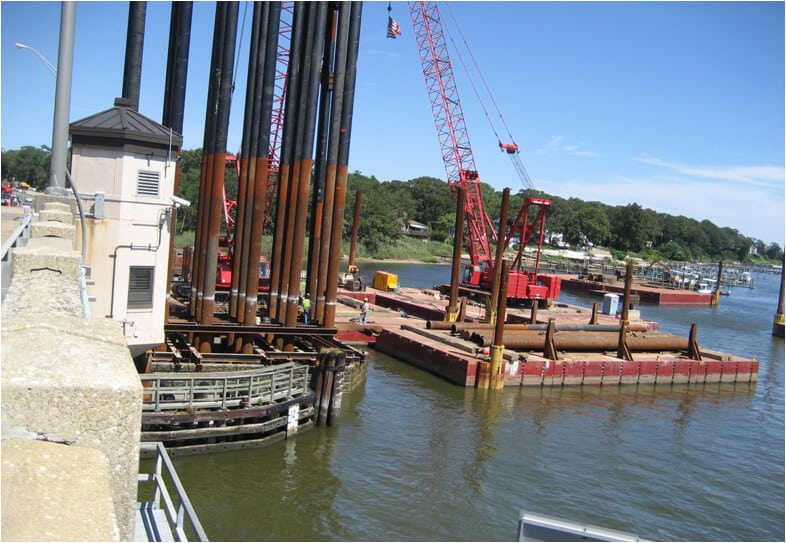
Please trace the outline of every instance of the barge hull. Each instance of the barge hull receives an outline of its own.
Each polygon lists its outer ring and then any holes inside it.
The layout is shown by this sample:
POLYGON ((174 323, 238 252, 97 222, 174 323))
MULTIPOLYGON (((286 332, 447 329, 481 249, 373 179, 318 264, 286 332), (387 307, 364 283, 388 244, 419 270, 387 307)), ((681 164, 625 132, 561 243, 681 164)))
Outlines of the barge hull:
MULTIPOLYGON (((602 353, 568 353, 564 359, 554 360, 529 353, 521 353, 518 359, 509 356, 503 365, 505 386, 579 386, 583 385, 610 386, 645 384, 673 384, 756 383, 759 361, 723 354, 723 360, 714 359, 719 353, 702 350, 702 360, 689 359, 679 352, 661 353, 634 353, 631 360, 624 360, 602 353)), ((377 337, 375 349, 464 387, 477 386, 478 366, 487 362, 487 357, 476 356, 406 330, 386 330, 377 337)))

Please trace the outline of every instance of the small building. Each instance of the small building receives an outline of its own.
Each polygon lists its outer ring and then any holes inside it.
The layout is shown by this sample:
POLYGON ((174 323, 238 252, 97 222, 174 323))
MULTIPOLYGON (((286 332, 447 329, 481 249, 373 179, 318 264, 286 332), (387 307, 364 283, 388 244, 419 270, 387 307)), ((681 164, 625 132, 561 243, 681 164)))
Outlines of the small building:
POLYGON ((137 112, 127 99, 118 98, 112 108, 70 124, 72 148, 72 176, 81 198, 86 215, 87 237, 86 264, 89 268, 88 296, 92 318, 109 318, 122 322, 127 342, 134 357, 164 342, 164 329, 168 284, 168 268, 172 213, 176 211, 172 200, 177 159, 182 139, 180 135, 137 112))
POLYGON ((413 237, 422 238, 427 238, 429 234, 429 227, 422 223, 412 220, 408 220, 405 227, 404 233, 409 236, 413 237))

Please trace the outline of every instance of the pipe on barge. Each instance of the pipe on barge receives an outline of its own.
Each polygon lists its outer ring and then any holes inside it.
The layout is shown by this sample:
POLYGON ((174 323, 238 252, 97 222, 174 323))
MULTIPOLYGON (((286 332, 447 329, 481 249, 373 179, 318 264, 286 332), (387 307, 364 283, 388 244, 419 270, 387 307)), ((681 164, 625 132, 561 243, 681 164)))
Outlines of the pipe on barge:
MULTIPOLYGON (((552 386, 591 385, 602 386, 632 384, 669 384, 756 383, 758 375, 759 361, 706 349, 687 356, 682 352, 636 352, 630 361, 601 352, 584 352, 570 353, 554 359, 536 354, 512 351, 506 344, 506 352, 517 354, 506 359, 502 369, 505 386, 552 386)), ((477 386, 479 367, 488 363, 488 357, 470 353, 456 348, 435 337, 425 337, 407 330, 384 329, 376 340, 375 349, 461 386, 470 387, 477 386)), ((611 351, 617 351, 617 335, 611 351)), ((691 340, 683 338, 685 348, 691 340)))
MULTIPOLYGON (((619 332, 558 331, 553 334, 554 347, 559 351, 617 351, 619 344, 619 332)), ((638 335, 626 335, 625 341, 629 349, 636 352, 659 351, 687 351, 690 343, 688 338, 666 334, 653 333, 638 335)), ((505 346, 512 349, 533 350, 541 351, 545 348, 546 334, 538 331, 513 331, 505 334, 505 346)), ((468 339, 481 347, 491 346, 493 342, 493 334, 488 332, 476 332, 470 332, 468 339)))

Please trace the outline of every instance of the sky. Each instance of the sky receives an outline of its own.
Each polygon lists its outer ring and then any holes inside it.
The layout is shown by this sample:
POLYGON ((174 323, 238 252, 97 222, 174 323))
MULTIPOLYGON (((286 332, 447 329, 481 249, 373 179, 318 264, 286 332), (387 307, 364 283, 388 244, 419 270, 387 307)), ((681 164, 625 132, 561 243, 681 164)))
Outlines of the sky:
MULTIPOLYGON (((460 46, 450 53, 479 178, 499 190, 509 186, 514 193, 524 187, 507 155, 500 152, 497 139, 518 144, 522 161, 537 189, 556 196, 621 205, 635 203, 658 212, 704 220, 735 229, 745 236, 784 246, 784 2, 441 2, 443 25, 460 46)), ((382 181, 408 180, 422 176, 446 177, 406 2, 391 2, 391 13, 403 32, 397 39, 386 38, 387 2, 364 2, 349 168, 382 181)), ((0 145, 7 150, 51 144, 55 79, 32 50, 15 48, 17 42, 34 48, 54 66, 58 61, 60 2, 2 2, 0 12, 0 145)), ((128 2, 77 2, 70 123, 111 107, 121 94, 128 2)), ((202 146, 215 3, 195 1, 185 108, 184 149, 202 146)), ((161 121, 170 13, 169 2, 148 2, 139 111, 154 120, 161 121)), ((240 6, 235 99, 230 121, 228 152, 239 151, 252 5, 244 2, 240 6)))

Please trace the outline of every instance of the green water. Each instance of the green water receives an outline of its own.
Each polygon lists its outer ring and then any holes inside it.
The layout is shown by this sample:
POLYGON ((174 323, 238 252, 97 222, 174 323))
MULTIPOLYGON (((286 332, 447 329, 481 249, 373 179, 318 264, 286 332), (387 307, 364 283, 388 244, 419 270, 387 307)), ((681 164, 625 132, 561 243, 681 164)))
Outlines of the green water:
MULTIPOLYGON (((212 540, 308 541, 315 540, 381 541, 515 540, 518 514, 523 509, 634 533, 651 540, 784 540, 784 342, 769 335, 780 278, 773 276, 759 281, 755 290, 737 289, 717 309, 641 307, 643 318, 658 320, 664 330, 686 335, 691 322, 698 322, 701 346, 756 357, 761 363, 759 382, 754 385, 646 386, 616 388, 512 389, 496 392, 467 391, 372 350, 367 381, 345 399, 339 427, 316 429, 267 448, 175 459, 177 470, 207 532, 212 540)), ((417 266, 415 272, 421 278, 431 267, 417 266)), ((444 273, 444 267, 434 266, 434 274, 444 273)), ((566 294, 566 302, 581 301, 566 294)))

